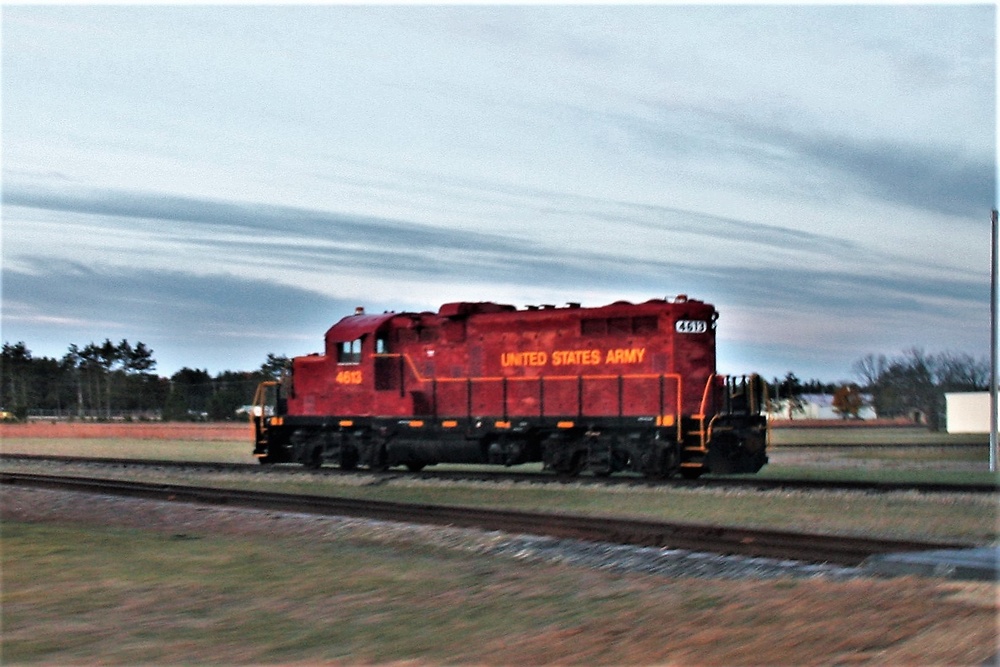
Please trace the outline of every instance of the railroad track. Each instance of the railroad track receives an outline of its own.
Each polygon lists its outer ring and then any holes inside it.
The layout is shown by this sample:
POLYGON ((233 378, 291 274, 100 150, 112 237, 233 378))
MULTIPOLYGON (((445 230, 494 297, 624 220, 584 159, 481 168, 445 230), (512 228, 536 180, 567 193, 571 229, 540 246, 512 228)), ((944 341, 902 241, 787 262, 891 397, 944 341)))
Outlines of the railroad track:
POLYGON ((582 476, 567 478, 548 473, 500 471, 425 470, 418 473, 391 471, 380 472, 364 471, 343 471, 335 467, 325 467, 318 469, 304 468, 296 464, 262 466, 255 463, 226 463, 141 459, 18 454, 0 453, 0 461, 29 461, 59 464, 78 464, 95 467, 138 468, 160 468, 245 474, 324 474, 334 476, 354 476, 361 474, 375 476, 379 483, 399 479, 414 479, 486 482, 512 482, 542 484, 564 484, 568 482, 598 486, 670 486, 680 488, 724 488, 852 491, 878 493, 913 491, 924 493, 965 493, 980 494, 1000 492, 998 484, 963 484, 811 480, 791 479, 770 479, 758 477, 707 477, 696 480, 673 478, 666 480, 652 480, 632 475, 620 475, 609 477, 582 476))
POLYGON ((772 530, 762 530, 699 524, 490 509, 456 506, 402 503, 169 484, 161 484, 92 478, 0 472, 0 484, 40 487, 81 492, 144 498, 164 501, 197 503, 314 514, 356 517, 410 523, 454 526, 600 542, 667 548, 855 566, 874 554, 969 547, 964 543, 955 543, 878 539, 772 530))

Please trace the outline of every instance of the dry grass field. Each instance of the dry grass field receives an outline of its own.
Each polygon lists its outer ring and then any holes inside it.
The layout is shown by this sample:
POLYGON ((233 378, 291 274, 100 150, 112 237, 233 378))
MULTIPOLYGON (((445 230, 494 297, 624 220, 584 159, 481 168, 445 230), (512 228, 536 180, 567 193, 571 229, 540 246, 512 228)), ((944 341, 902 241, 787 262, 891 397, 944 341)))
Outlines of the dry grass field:
POLYGON ((198 441, 247 441, 251 439, 251 427, 245 422, 197 423, 189 422, 108 422, 52 421, 45 420, 20 423, 0 423, 0 441, 23 439, 106 439, 198 441))
POLYGON ((130 500, 86 504, 48 492, 4 488, 2 623, 0 658, 3 664, 230 665, 768 665, 979 666, 996 651, 997 585, 905 577, 892 579, 697 579, 624 573, 480 554, 464 548, 461 539, 435 529, 411 536, 373 526, 346 530, 323 518, 130 500))
MULTIPOLYGON (((299 523, 255 513, 133 501, 129 510, 100 510, 95 503, 45 501, 56 496, 4 488, 1 496, 0 608, 2 664, 429 665, 981 665, 998 652, 998 585, 910 577, 840 581, 820 579, 740 580, 669 578, 483 556, 435 538, 404 540, 377 530, 348 535, 313 518, 299 523)), ((571 489, 552 496, 548 490, 497 489, 490 492, 490 503, 620 513, 633 508, 708 520, 721 517, 817 529, 825 525, 911 526, 908 530, 951 533, 958 525, 983 539, 996 539, 996 508, 992 501, 954 497, 932 500, 912 494, 815 500, 797 494, 613 492, 571 489)), ((62 432, 28 425, 0 430, 3 450, 73 455, 251 461, 247 425, 114 425, 85 425, 62 432)), ((365 487, 362 477, 352 488, 388 497, 468 503, 483 490, 402 483, 365 487)), ((824 466, 870 465, 871 460, 839 454, 816 462, 824 466)), ((776 457, 799 457, 802 449, 777 447, 776 457)), ((347 487, 325 486, 324 493, 342 493, 347 487)))
POLYGON ((66 456, 84 456, 110 458, 136 458, 244 463, 255 462, 251 455, 252 445, 252 431, 247 423, 169 423, 147 422, 124 423, 46 422, 0 423, 0 452, 11 453, 66 456))

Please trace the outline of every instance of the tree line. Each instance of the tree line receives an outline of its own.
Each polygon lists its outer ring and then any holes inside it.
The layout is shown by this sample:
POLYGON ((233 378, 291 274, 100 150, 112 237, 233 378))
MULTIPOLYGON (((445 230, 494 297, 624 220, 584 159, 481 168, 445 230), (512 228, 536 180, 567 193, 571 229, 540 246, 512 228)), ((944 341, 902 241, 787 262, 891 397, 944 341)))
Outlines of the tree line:
POLYGON ((951 392, 984 391, 989 390, 990 366, 986 359, 977 359, 966 353, 944 352, 936 354, 925 353, 924 349, 913 347, 894 357, 883 355, 868 354, 854 362, 853 371, 860 381, 862 389, 871 396, 871 405, 879 417, 909 416, 918 413, 922 415, 931 430, 940 430, 945 424, 945 394, 951 392))
POLYGON ((63 358, 35 357, 23 342, 4 343, 0 360, 0 408, 22 421, 33 413, 73 418, 107 419, 222 420, 236 419, 239 408, 250 403, 258 384, 263 381, 277 379, 288 364, 288 357, 270 354, 255 371, 225 371, 212 377, 208 371, 184 367, 168 378, 155 374, 156 363, 152 349, 140 341, 133 346, 126 338, 116 344, 107 338, 103 343, 71 344, 63 358))
POLYGON ((936 354, 930 354, 915 346, 895 356, 869 353, 854 362, 851 369, 858 381, 828 384, 815 380, 801 382, 791 371, 782 379, 775 378, 768 385, 768 394, 774 410, 778 411, 779 402, 784 400, 791 413, 803 410, 803 394, 832 394, 832 409, 844 419, 857 418, 863 407, 871 407, 878 418, 907 418, 925 422, 929 429, 937 431, 945 426, 946 407, 945 394, 951 392, 987 391, 989 387, 990 367, 986 358, 978 359, 969 354, 946 351, 936 354))
MULTIPOLYGON (((22 421, 30 414, 50 414, 67 417, 106 419, 116 418, 180 420, 236 420, 238 409, 250 403, 258 383, 279 378, 290 362, 286 356, 272 354, 254 371, 225 371, 212 377, 207 371, 184 367, 168 378, 155 375, 156 362, 151 349, 141 341, 132 346, 126 338, 116 344, 107 338, 102 344, 72 345, 61 359, 33 356, 24 342, 4 343, 0 363, 0 407, 22 421)), ((859 382, 825 383, 818 380, 801 381, 791 372, 768 383, 768 397, 801 405, 802 394, 833 394, 833 408, 845 418, 856 417, 861 408, 869 404, 880 418, 909 417, 919 412, 933 431, 944 426, 945 392, 982 391, 989 387, 989 362, 964 353, 944 352, 932 355, 913 347, 896 356, 868 354, 854 362, 852 369, 859 382)))

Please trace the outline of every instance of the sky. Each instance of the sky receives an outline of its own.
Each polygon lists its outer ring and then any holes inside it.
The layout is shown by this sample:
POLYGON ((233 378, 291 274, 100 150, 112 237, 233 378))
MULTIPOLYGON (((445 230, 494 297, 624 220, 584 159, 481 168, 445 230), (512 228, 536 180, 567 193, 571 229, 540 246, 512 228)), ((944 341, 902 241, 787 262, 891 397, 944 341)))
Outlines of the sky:
POLYGON ((369 312, 432 310, 451 300, 598 305, 686 294, 718 307, 718 371, 828 381, 857 380, 851 366, 866 353, 896 356, 910 348, 990 356, 990 212, 997 202, 996 9, 993 5, 323 5, 3 5, 1 18, 2 338, 25 343, 34 356, 61 357, 71 344, 127 339, 151 347, 161 376, 185 367, 220 371, 257 369, 270 353, 292 356, 321 351, 325 329, 361 305, 369 312))

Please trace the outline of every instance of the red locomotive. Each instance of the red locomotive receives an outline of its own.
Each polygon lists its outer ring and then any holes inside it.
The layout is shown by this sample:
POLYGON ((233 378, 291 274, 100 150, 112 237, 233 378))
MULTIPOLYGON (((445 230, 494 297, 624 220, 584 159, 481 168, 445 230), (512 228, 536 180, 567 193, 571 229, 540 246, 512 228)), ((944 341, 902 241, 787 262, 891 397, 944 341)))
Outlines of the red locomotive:
POLYGON ((362 465, 376 470, 403 464, 413 471, 437 463, 517 464, 542 461, 546 468, 568 475, 587 470, 600 476, 627 469, 653 477, 715 473, 753 473, 765 464, 766 419, 761 415, 762 383, 756 378, 727 378, 716 374, 715 325, 718 315, 712 305, 680 295, 673 300, 657 299, 638 304, 621 301, 602 307, 534 305, 523 310, 491 302, 443 304, 438 312, 365 314, 361 308, 326 331, 324 353, 295 358, 284 382, 262 384, 254 401, 255 456, 263 463, 294 461, 317 467, 328 461, 348 470, 362 465))

